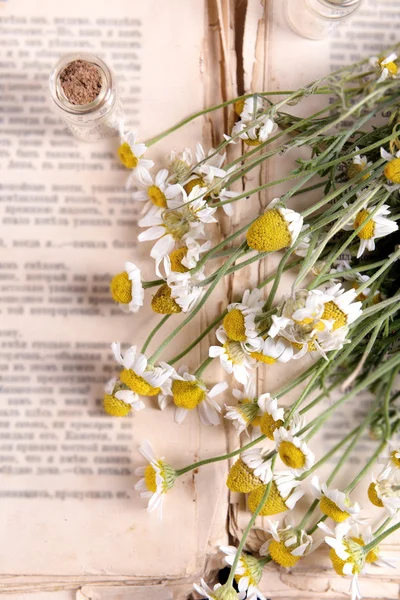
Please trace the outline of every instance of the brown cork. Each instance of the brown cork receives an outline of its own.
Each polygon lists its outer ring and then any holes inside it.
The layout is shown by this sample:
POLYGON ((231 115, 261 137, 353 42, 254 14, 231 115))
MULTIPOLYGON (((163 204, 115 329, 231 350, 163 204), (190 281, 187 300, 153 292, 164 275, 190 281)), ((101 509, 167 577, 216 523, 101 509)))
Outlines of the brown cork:
POLYGON ((102 80, 100 71, 98 67, 92 63, 79 59, 68 64, 62 71, 60 75, 60 81, 65 95, 70 103, 77 105, 83 105, 88 104, 96 99, 100 92, 102 87, 102 80))

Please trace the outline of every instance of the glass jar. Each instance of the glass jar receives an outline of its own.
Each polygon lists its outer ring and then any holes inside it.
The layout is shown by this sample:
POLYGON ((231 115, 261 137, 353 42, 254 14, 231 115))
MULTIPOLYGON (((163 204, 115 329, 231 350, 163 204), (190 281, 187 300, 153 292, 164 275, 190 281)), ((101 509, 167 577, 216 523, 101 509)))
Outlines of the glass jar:
POLYGON ((329 36, 338 26, 341 22, 352 14, 360 5, 363 0, 285 0, 285 8, 286 18, 291 28, 298 34, 306 38, 318 40, 329 36))
POLYGON ((122 117, 122 106, 119 98, 115 78, 108 66, 97 56, 87 53, 74 53, 63 56, 55 67, 50 76, 49 83, 51 97, 59 114, 66 123, 75 137, 87 142, 94 142, 117 134, 122 117), (77 60, 86 61, 96 66, 100 74, 101 80, 101 90, 94 100, 86 104, 74 104, 69 101, 63 90, 60 76, 65 67, 77 60))

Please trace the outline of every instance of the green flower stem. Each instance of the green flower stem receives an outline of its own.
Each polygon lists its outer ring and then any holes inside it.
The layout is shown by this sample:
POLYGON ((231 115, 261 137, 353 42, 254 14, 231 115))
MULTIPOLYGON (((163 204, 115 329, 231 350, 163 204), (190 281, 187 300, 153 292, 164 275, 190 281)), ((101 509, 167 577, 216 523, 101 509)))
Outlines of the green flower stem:
POLYGON ((207 252, 203 256, 198 262, 196 266, 190 271, 191 275, 192 275, 199 271, 209 259, 213 256, 220 250, 221 250, 236 238, 247 231, 250 226, 256 219, 252 219, 250 222, 240 229, 236 231, 221 242, 212 248, 207 252))
POLYGON ((388 383, 386 389, 383 405, 383 409, 385 424, 385 440, 389 440, 391 435, 391 425, 389 411, 390 402, 390 398, 393 386, 399 372, 399 367, 390 374, 388 383))
MULTIPOLYGON (((370 307, 364 310, 361 316, 357 321, 357 323, 360 319, 364 319, 373 315, 378 312, 380 312, 385 308, 393 304, 394 303, 398 303, 400 299, 400 292, 397 292, 393 297, 382 301, 377 304, 370 307)), ((400 308, 399 306, 396 306, 394 312, 400 308)))
MULTIPOLYGON (((379 536, 382 531, 384 531, 388 524, 391 522, 395 515, 391 516, 387 517, 380 527, 372 534, 375 536, 379 536)), ((396 512, 395 514, 398 512, 396 510, 396 512)))
POLYGON ((225 263, 221 268, 217 276, 195 308, 191 311, 184 321, 170 334, 148 360, 150 365, 154 363, 163 351, 180 331, 188 324, 201 309, 220 281, 230 266, 240 255, 245 249, 247 244, 243 243, 239 248, 225 263))
POLYGON ((156 325, 153 329, 149 334, 142 347, 141 352, 144 355, 151 341, 155 335, 161 328, 164 325, 171 315, 165 315, 156 325))
MULTIPOLYGON (((330 240, 352 219, 354 219, 367 200, 361 195, 354 203, 352 207, 345 212, 345 216, 334 224, 326 235, 324 241, 319 245, 318 249, 314 254, 309 269, 313 266, 318 259, 323 250, 330 240)), ((368 216, 350 235, 346 237, 345 241, 339 248, 331 259, 332 264, 336 258, 341 255, 360 231, 364 228, 368 221, 372 219, 374 215, 387 198, 387 196, 385 196, 368 216)), ((320 277, 330 268, 331 264, 326 263, 317 277, 312 284, 311 289, 314 289, 319 283, 320 277)), ((373 190, 368 198, 368 202, 377 194, 380 189, 380 185, 373 190)))
MULTIPOLYGON (((277 276, 277 271, 274 272, 274 273, 270 275, 259 283, 257 286, 258 289, 262 289, 264 287, 269 283, 274 280, 277 276)), ((302 258, 300 258, 290 263, 285 265, 282 270, 284 272, 293 268, 297 266, 302 262, 302 258)))
POLYGON ((400 528, 400 522, 388 529, 376 537, 368 544, 363 547, 364 553, 366 554, 378 545, 387 537, 393 533, 398 529, 400 528))
MULTIPOLYGON (((369 280, 360 285, 357 289, 358 294, 362 293, 366 287, 368 287, 382 274, 400 257, 400 248, 397 251, 393 253, 383 266, 371 276, 369 280)), ((371 214, 372 216, 372 211, 371 214)))
POLYGON ((199 379, 200 379, 203 373, 207 367, 213 360, 213 358, 211 357, 207 357, 194 373, 194 376, 199 379))
POLYGON ((361 264, 353 268, 348 269, 344 269, 343 271, 333 273, 329 273, 323 276, 319 282, 319 284, 325 283, 326 281, 347 275, 361 273, 367 271, 372 270, 379 267, 383 265, 387 262, 387 258, 382 260, 368 264, 361 264))
MULTIPOLYGON (((261 252, 251 257, 244 261, 242 261, 230 268, 224 275, 229 275, 240 270, 253 263, 261 260, 270 254, 270 252, 261 252)), ((197 285, 201 287, 205 286, 212 282, 218 274, 218 270, 197 285)))
POLYGON ((261 567, 263 567, 267 564, 272 561, 272 559, 270 555, 267 556, 259 559, 259 564, 260 562, 261 567))
POLYGON ((387 440, 381 441, 381 443, 372 455, 371 457, 363 467, 360 472, 353 480, 345 489, 344 492, 348 494, 355 488, 374 463, 387 444, 387 440))
MULTIPOLYGON (((145 142, 146 146, 149 147, 164 138, 173 133, 187 124, 199 117, 234 104, 238 101, 243 99, 244 100, 255 95, 254 92, 250 94, 246 94, 202 110, 195 113, 184 119, 177 124, 145 142)), ((257 93, 257 95, 263 96, 284 95, 292 95, 294 91, 276 91, 270 92, 257 93)), ((331 93, 327 90, 326 91, 322 91, 319 93, 331 93)))
MULTIPOLYGON (((390 371, 395 366, 400 365, 400 354, 387 361, 372 373, 369 374, 364 380, 327 409, 313 421, 301 429, 298 433, 299 437, 313 427, 320 422, 325 422, 334 411, 359 392, 370 385, 390 371)), ((222 461, 234 457, 264 440, 267 436, 261 435, 253 441, 238 449, 230 453, 223 455, 199 461, 177 471, 178 477, 189 471, 210 463, 222 461)), ((268 456, 269 459, 276 455, 276 451, 271 451, 268 456)), ((315 400, 310 404, 315 405, 315 400)))
POLYGON ((317 462, 308 470, 298 477, 296 478, 301 481, 305 479, 310 475, 328 460, 332 456, 345 444, 354 436, 356 435, 359 430, 361 426, 360 425, 356 427, 339 442, 328 452, 317 462))
MULTIPOLYGON (((264 492, 257 507, 254 512, 243 534, 238 546, 234 561, 231 568, 227 583, 227 587, 231 586, 233 582, 234 577, 236 568, 238 563, 246 540, 248 535, 256 520, 264 504, 267 500, 269 495, 272 484, 272 478, 266 487, 264 492)), ((271 468, 273 472, 274 467, 275 459, 272 459, 271 468)))
POLYGON ((186 348, 167 362, 172 365, 178 361, 182 358, 194 348, 195 348, 200 341, 211 331, 213 330, 215 326, 219 324, 227 313, 226 309, 222 314, 217 316, 197 338, 186 348))
POLYGON ((176 470, 177 475, 178 477, 190 471, 198 468, 205 465, 230 459, 242 453, 248 449, 259 443, 263 441, 267 437, 264 435, 262 435, 257 438, 244 446, 239 448, 236 450, 226 454, 201 460, 191 464, 181 469, 176 470))

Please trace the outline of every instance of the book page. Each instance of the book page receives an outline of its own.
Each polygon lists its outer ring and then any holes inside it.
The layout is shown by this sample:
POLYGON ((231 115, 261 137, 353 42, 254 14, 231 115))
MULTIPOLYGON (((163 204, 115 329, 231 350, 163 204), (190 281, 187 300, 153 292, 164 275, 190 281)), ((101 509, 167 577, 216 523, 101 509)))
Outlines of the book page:
MULTIPOLYGON (((248 0, 243 48, 244 91, 295 90, 333 70, 364 57, 377 55, 396 41, 400 20, 399 4, 394 0, 381 1, 366 0, 357 12, 337 29, 331 38, 319 41, 305 39, 293 32, 287 24, 284 13, 284 3, 279 0, 264 2, 248 0)), ((319 550, 317 560, 313 554, 299 562, 292 574, 272 564, 266 567, 261 590, 270 598, 337 598, 348 593, 349 579, 338 577, 333 571, 326 552, 319 550)), ((310 449, 318 449, 318 455, 322 455, 334 446, 368 411, 372 399, 365 393, 359 395, 335 414, 310 442, 310 449)), ((394 569, 371 567, 363 578, 362 593, 365 598, 397 598, 400 577, 394 569), (380 581, 375 585, 369 585, 371 579, 380 581)), ((277 364, 258 371, 259 393, 269 392, 273 395, 283 384, 299 375, 308 365, 304 360, 281 365, 277 364)), ((335 479, 335 487, 342 488, 358 473, 365 460, 373 454, 376 444, 366 432, 344 468, 335 479)), ((269 161, 264 172, 259 173, 259 182, 278 180, 294 168, 298 152, 292 152, 269 161)), ((231 493, 232 504, 230 530, 234 538, 240 538, 251 516, 246 507, 243 495, 231 493)), ((370 479, 367 475, 351 496, 362 504, 368 504, 368 512, 374 514, 370 524, 381 523, 382 514, 379 510, 371 511, 366 494, 370 479)), ((321 198, 317 191, 291 199, 289 207, 300 211, 321 198)), ((259 272, 253 272, 253 282, 273 272, 279 263, 279 255, 273 255, 264 260, 259 272)), ((400 538, 394 535, 381 546, 384 555, 396 556, 400 551, 400 538)), ((289 188, 278 184, 258 200, 262 207, 289 188)), ((297 504, 293 514, 301 519, 309 505, 311 496, 306 482, 304 488, 308 495, 297 504)), ((255 550, 270 536, 255 532, 248 538, 248 548, 255 550)), ((340 397, 340 391, 325 400, 314 412, 310 411, 306 418, 311 419, 340 397)), ((284 405, 292 403, 301 391, 300 387, 288 393, 281 401, 284 405)), ((337 456, 333 456, 322 471, 327 477, 336 464, 337 456)), ((289 289, 293 279, 289 274, 282 278, 281 293, 289 289)), ((305 109, 300 104, 291 110, 302 112, 311 110, 308 98, 305 109)), ((256 521, 260 527, 266 526, 266 519, 260 518, 256 521)), ((318 110, 318 99, 311 99, 312 105, 318 110)), ((231 438, 232 448, 237 447, 237 439, 231 438)), ((246 444, 248 439, 243 437, 242 444, 246 444)))
MULTIPOLYGON (((0 248, 0 363, 1 385, 0 424, 0 536, 1 593, 61 589, 117 581, 146 584, 182 580, 190 586, 204 570, 207 553, 226 538, 227 496, 221 462, 180 478, 166 500, 162 525, 146 506, 135 490, 134 468, 146 464, 137 447, 148 438, 159 456, 164 456, 176 468, 226 451, 224 428, 205 428, 194 410, 181 427, 174 422, 173 409, 160 412, 155 399, 148 399, 146 410, 121 420, 104 415, 102 404, 104 382, 117 372, 109 344, 113 341, 140 346, 160 318, 148 308, 136 315, 124 315, 109 296, 110 276, 122 271, 126 260, 132 260, 143 269, 143 279, 154 279, 153 260, 149 258, 150 244, 137 244, 139 210, 125 187, 127 172, 116 157, 118 137, 89 145, 73 138, 52 108, 48 90, 48 76, 61 55, 80 49, 98 54, 115 70, 126 115, 126 127, 136 130, 143 141, 205 106, 204 42, 207 25, 205 3, 180 1, 134 3, 124 0, 109 3, 14 0, 0 4, 1 92, 0 135, 0 248)), ((200 118, 150 151, 148 156, 165 167, 170 148, 182 149, 202 140, 204 123, 200 118)), ((179 337, 166 359, 186 346, 214 316, 206 314, 179 337)), ((151 353, 179 321, 181 317, 173 317, 150 347, 151 353)), ((207 383, 215 384, 216 371, 204 375, 207 383)), ((199 365, 200 353, 193 353, 192 366, 199 365)), ((145 291, 148 307, 153 292, 145 291)))

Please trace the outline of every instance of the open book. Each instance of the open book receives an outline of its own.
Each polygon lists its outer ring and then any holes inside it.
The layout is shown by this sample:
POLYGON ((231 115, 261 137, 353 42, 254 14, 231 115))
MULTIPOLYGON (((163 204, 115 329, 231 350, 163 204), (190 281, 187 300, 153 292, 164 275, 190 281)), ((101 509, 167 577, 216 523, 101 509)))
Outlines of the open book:
MULTIPOLYGON (((123 315, 109 297, 110 276, 122 270, 125 261, 132 259, 143 268, 145 278, 152 279, 146 245, 136 244, 138 211, 125 188, 126 173, 116 158, 117 138, 89 145, 73 139, 51 109, 47 83, 48 75, 61 55, 78 49, 102 56, 117 74, 128 127, 137 130, 144 141, 192 113, 248 90, 293 89, 360 55, 375 54, 397 36, 400 18, 395 1, 386 0, 379 17, 371 1, 331 41, 313 42, 301 39, 288 29, 282 16, 282 1, 175 0, 135 3, 119 0, 109 3, 0 0, 1 95, 0 134, 0 250, 0 382, 0 597, 34 600, 105 600, 186 598, 198 577, 206 576, 220 563, 215 559, 219 544, 227 544, 229 532, 238 537, 249 517, 225 488, 226 463, 215 463, 181 478, 166 500, 163 524, 145 510, 145 504, 134 491, 134 469, 143 464, 137 448, 145 438, 176 467, 231 450, 238 441, 225 427, 207 428, 201 425, 195 412, 180 426, 174 423, 171 411, 160 412, 155 403, 131 419, 115 420, 105 415, 102 408, 103 383, 115 373, 109 343, 140 344, 158 317, 149 311, 139 317, 123 315)), ((269 568, 263 591, 273 598, 308 597, 340 597, 347 585, 329 572, 317 573, 311 566, 293 575, 269 568)), ((193 122, 155 147, 151 158, 162 162, 171 148, 192 147, 200 140, 207 148, 229 131, 231 114, 217 114, 193 122)), ((175 352, 189 343, 231 297, 256 281, 257 271, 251 271, 227 278, 215 294, 215 314, 204 314, 180 339, 175 352)), ((222 235, 228 235, 252 209, 258 212, 273 196, 264 196, 237 206, 233 219, 223 218, 222 235)), ((371 589, 371 598, 395 598, 399 580, 392 574, 371 589)), ((291 167, 290 156, 274 163, 272 176, 291 167)), ((211 385, 223 376, 216 367, 206 379, 211 385)), ((212 333, 203 342, 202 357, 214 340, 212 333)), ((261 268, 269 271, 274 265, 268 261, 261 268)), ((200 357, 194 353, 190 358, 194 365, 200 357)))

